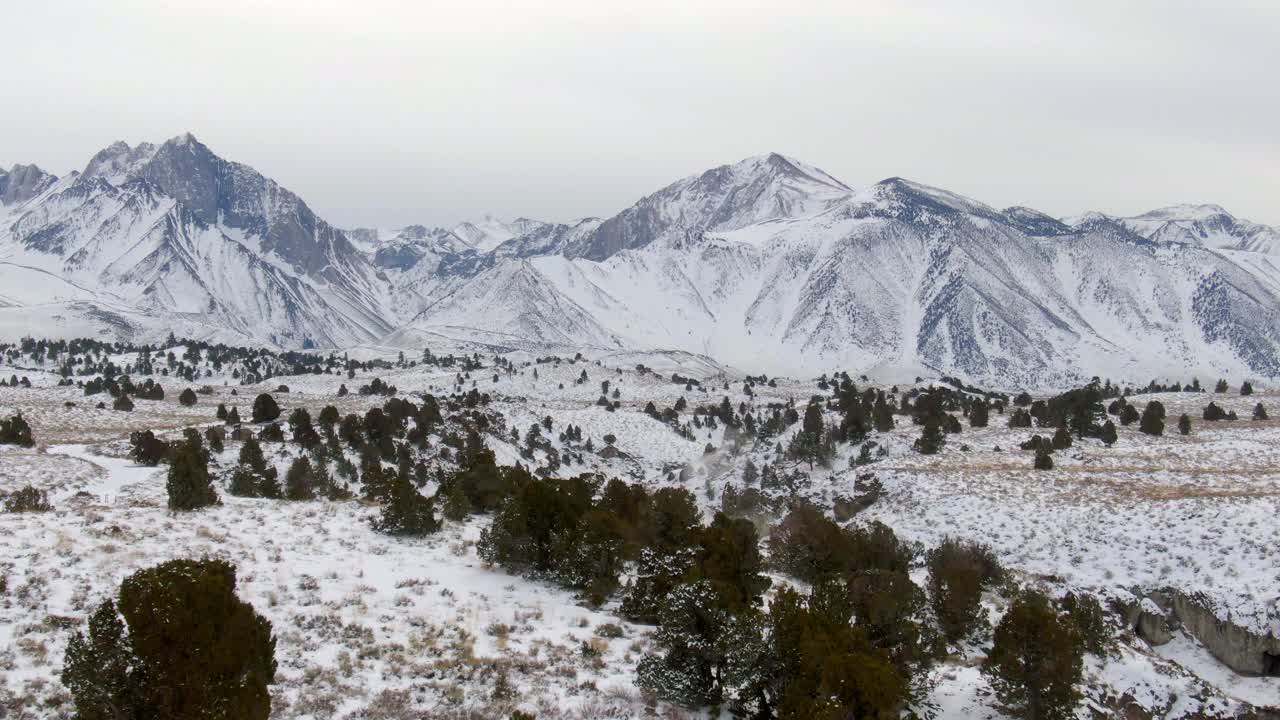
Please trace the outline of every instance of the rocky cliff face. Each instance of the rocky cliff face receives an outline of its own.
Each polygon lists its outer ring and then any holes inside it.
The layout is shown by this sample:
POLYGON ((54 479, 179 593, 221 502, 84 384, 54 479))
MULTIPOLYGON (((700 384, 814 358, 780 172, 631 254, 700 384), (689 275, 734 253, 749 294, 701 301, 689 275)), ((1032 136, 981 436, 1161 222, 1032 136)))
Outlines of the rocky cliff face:
POLYGON ((34 165, 14 165, 8 172, 0 168, 0 205, 12 207, 25 203, 38 196, 50 187, 57 179, 34 165))

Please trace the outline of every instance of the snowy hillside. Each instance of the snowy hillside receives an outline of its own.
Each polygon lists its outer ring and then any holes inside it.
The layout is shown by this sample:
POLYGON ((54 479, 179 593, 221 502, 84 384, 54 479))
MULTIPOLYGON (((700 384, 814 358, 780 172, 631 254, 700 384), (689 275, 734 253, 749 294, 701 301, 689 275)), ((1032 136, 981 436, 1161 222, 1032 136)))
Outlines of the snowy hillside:
POLYGON ((455 226, 338 230, 315 215, 300 198, 245 165, 224 160, 188 134, 160 144, 113 144, 95 155, 82 172, 58 179, 30 165, 0 173, 0 257, 13 289, 0 291, 0 334, 11 339, 35 331, 158 339, 180 324, 194 337, 229 337, 287 348, 376 345, 413 348, 432 337, 502 349, 681 350, 751 371, 810 372, 842 368, 893 379, 946 373, 1001 384, 1065 385, 1096 374, 1138 381, 1185 372, 1280 377, 1280 230, 1238 219, 1214 205, 1169 207, 1126 219, 1091 212, 1062 221, 1028 207, 998 209, 954 193, 896 177, 856 189, 816 168, 775 153, 754 157, 676 181, 611 217, 560 224, 489 217, 455 226))

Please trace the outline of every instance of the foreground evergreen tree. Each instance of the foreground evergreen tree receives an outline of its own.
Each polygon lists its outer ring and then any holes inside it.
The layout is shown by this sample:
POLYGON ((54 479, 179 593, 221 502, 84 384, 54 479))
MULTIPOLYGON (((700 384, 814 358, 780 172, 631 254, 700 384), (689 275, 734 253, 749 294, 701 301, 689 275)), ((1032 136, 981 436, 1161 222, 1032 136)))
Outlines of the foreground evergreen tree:
POLYGON ((1251 381, 1244 381, 1240 388, 1240 395, 1245 396, 1252 395, 1254 390, 1251 381))
POLYGON ((945 444, 945 439, 940 422, 935 417, 929 417, 924 424, 921 436, 913 444, 914 449, 921 454, 929 455, 938 453, 945 444))
POLYGON ((61 679, 72 696, 77 720, 115 720, 138 717, 141 708, 138 690, 131 682, 130 667, 135 661, 128 644, 124 624, 120 618, 114 601, 106 600, 88 619, 88 633, 78 632, 68 642, 61 679))
POLYGON ((1071 447, 1073 443, 1072 437, 1069 431, 1064 427, 1059 427, 1053 436, 1051 442, 1052 449, 1057 450, 1066 449, 1071 447))
POLYGON ((265 720, 271 714, 268 687, 274 680, 276 667, 271 624, 235 595, 235 568, 222 560, 176 560, 132 574, 121 585, 118 602, 106 601, 90 618, 87 634, 77 633, 68 644, 61 679, 72 695, 78 720, 139 720, 143 718, 200 718, 204 720, 265 720))
POLYGON ((991 586, 1003 578, 1004 571, 988 547, 979 544, 947 539, 929 554, 927 561, 929 572, 928 586, 929 596, 939 628, 947 639, 953 642, 961 640, 973 630, 979 618, 981 597, 984 588, 991 586))
POLYGON ((1266 410, 1262 403, 1258 402, 1253 409, 1252 417, 1254 421, 1263 421, 1268 419, 1268 415, 1266 410))
POLYGON ((1219 406, 1215 402, 1210 402, 1203 411, 1202 416, 1205 421, 1219 421, 1227 419, 1227 413, 1219 406))
POLYGON ((185 388, 180 394, 178 399, 180 404, 187 407, 194 406, 198 400, 196 393, 189 388, 185 388))
POLYGON ((1163 435, 1165 424, 1166 412, 1163 404, 1158 401, 1153 400, 1147 404, 1143 411, 1140 423, 1140 430, 1145 434, 1157 436, 1163 435))
POLYGON ((171 449, 168 443, 158 439, 150 429, 131 433, 129 457, 140 465, 154 467, 167 459, 171 449))
POLYGON ((1070 620, 1059 615, 1044 595, 1037 593, 1027 593, 1016 600, 995 630, 993 647, 982 668, 1006 711, 1026 720, 1067 720, 1073 716, 1081 695, 1076 687, 1082 677, 1083 659, 1083 644, 1080 634, 1070 620))
POLYGON ((1226 393, 1229 389, 1229 385, 1225 379, 1221 379, 1216 382, 1215 388, 1215 393, 1226 393))
POLYGON ((34 441, 31 429, 29 425, 20 413, 5 420, 0 420, 0 444, 11 444, 26 447, 34 446, 34 441))
POLYGON ((409 480, 404 478, 397 478, 392 481, 389 497, 380 515, 373 523, 374 529, 388 534, 410 536, 429 534, 439 529, 440 525, 434 514, 434 502, 417 491, 409 480))
POLYGON ((279 417, 281 412, 279 406, 271 395, 267 393, 261 393, 255 399, 252 409, 252 423, 261 423, 274 421, 279 417))
POLYGON ((304 455, 296 458, 291 464, 285 475, 285 497, 290 500, 300 501, 311 500, 315 498, 316 477, 313 467, 309 459, 304 455))
POLYGON ((1118 438, 1117 431, 1113 422, 1108 419, 1102 426, 1101 430, 1098 437, 1108 448, 1116 442, 1118 438))
POLYGON ((1188 414, 1183 413, 1180 417, 1178 425, 1179 433, 1184 436, 1191 434, 1192 425, 1188 414))
POLYGON ((794 458, 807 461, 811 470, 816 462, 825 466, 834 450, 826 441, 821 409, 818 403, 812 401, 806 408, 801 428, 792 439, 788 449, 788 454, 794 458))
POLYGON ((979 400, 974 403, 970 410, 969 417, 969 421, 972 428, 988 427, 989 417, 989 407, 985 401, 979 400))
POLYGON ((645 656, 637 666, 637 684, 652 691, 661 698, 691 708, 719 706, 736 699, 737 691, 753 680, 752 670, 763 653, 760 612, 754 608, 726 606, 711 582, 704 580, 677 586, 663 603, 658 630, 654 637, 655 653, 645 656))
POLYGON ((768 676, 761 678, 767 697, 775 700, 778 720, 841 720, 845 718, 889 719, 898 717, 901 705, 906 696, 906 684, 884 653, 871 645, 862 629, 852 623, 853 618, 840 603, 825 602, 820 596, 811 596, 807 603, 796 591, 786 588, 770 603, 769 630, 766 645, 768 676))
POLYGON ((197 437, 185 440, 174 450, 169 469, 166 487, 168 494, 168 505, 171 510, 193 510, 219 503, 217 495, 210 483, 207 454, 197 437))
POLYGON ((1036 470, 1052 470, 1054 466, 1051 454, 1051 450, 1047 444, 1043 443, 1036 449, 1033 465, 1036 470))

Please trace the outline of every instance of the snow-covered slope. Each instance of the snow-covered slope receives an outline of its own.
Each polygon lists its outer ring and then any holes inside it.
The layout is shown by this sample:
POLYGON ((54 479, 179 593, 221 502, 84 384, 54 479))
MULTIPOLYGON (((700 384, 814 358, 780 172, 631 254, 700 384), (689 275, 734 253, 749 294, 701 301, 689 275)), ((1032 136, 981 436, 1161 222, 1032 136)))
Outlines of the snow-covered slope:
POLYGON ((849 369, 894 378, 942 372, 1005 385, 1061 385, 1097 374, 1132 380, 1189 373, 1280 377, 1280 247, 1276 229, 1237 219, 1216 206, 1177 206, 1126 219, 1091 213, 1063 221, 1023 206, 1001 210, 958 194, 896 177, 856 189, 811 166, 775 153, 754 157, 677 181, 610 218, 561 224, 488 218, 446 229, 415 225, 395 230, 337 230, 315 215, 300 198, 249 167, 219 158, 188 134, 160 144, 114 144, 95 155, 82 172, 59 179, 30 166, 0 173, 0 278, 0 334, 40 333, 48 325, 143 337, 181 327, 205 337, 221 334, 288 347, 378 345, 412 348, 439 337, 502 349, 591 347, 612 352, 672 350, 696 353, 739 368, 777 372, 849 369))
POLYGON ((515 259, 497 258, 470 277, 456 278, 410 324, 420 331, 469 328, 550 344, 683 350, 704 354, 741 367, 783 372, 853 368, 897 375, 933 371, 1006 384, 1064 384, 1099 374, 1136 379, 1192 371, 1271 376, 1280 374, 1280 296, 1275 268, 1250 254, 1150 241, 1125 224, 1098 215, 1073 227, 1025 207, 999 210, 956 194, 895 177, 861 190, 821 181, 806 198, 780 169, 800 167, 771 155, 712 172, 747 188, 785 187, 789 202, 760 201, 771 193, 728 191, 703 204, 689 202, 707 175, 677 183, 566 243, 546 242, 547 252, 515 259), (643 228, 618 245, 600 244, 605 227, 643 228))
MULTIPOLYGON (((1237 218, 1220 206, 1211 204, 1191 205, 1184 204, 1157 209, 1134 217, 1112 218, 1134 232, 1155 242, 1191 244, 1220 249, 1242 250, 1280 255, 1280 229, 1237 218)), ((1084 220, 1105 217, 1093 212, 1089 217, 1067 221, 1074 224, 1084 220)))
POLYGON ((244 338, 290 346, 341 346, 387 333, 397 319, 388 290, 368 260, 337 230, 315 216, 300 198, 249 167, 221 159, 188 134, 155 146, 117 143, 97 154, 83 172, 64 178, 12 209, 0 231, 0 260, 43 271, 96 296, 85 302, 112 303, 155 321, 141 324, 162 328, 178 319, 230 329, 244 338))

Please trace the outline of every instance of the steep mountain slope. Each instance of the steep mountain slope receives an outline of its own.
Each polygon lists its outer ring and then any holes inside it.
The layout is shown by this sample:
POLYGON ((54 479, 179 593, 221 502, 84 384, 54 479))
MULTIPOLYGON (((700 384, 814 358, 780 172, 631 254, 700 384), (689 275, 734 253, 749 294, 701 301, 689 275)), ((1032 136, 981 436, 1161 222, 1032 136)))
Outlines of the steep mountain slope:
POLYGON ((568 245, 563 252, 570 257, 604 260, 623 250, 644 247, 663 237, 674 237, 706 230, 732 230, 763 221, 809 215, 835 205, 850 192, 849 188, 820 170, 774 153, 713 169, 697 176, 686 178, 642 199, 629 209, 606 221, 586 236, 568 245))
POLYGON ((1280 254, 1280 229, 1237 218, 1220 206, 1210 205, 1178 205, 1157 209, 1134 217, 1114 218, 1093 213, 1071 222, 1102 218, 1115 220, 1139 235, 1156 242, 1190 244, 1219 249, 1241 250, 1271 254, 1280 254))
POLYGON ((5 207, 11 208, 25 203, 47 190, 58 179, 34 165, 24 165, 18 164, 8 170, 0 169, 0 212, 5 207))
POLYGON ((385 334, 395 319, 387 289, 370 263, 335 229, 315 216, 297 196, 246 166, 222 160, 188 134, 156 146, 115 144, 94 156, 84 172, 60 180, 40 196, 18 206, 0 230, 0 257, 10 263, 42 270, 93 293, 97 300, 155 317, 157 329, 176 318, 229 329, 246 338, 284 345, 341 346, 385 334))
MULTIPOLYGON (((1243 263, 1232 254, 1148 240, 1123 223, 1100 217, 1073 227, 1025 207, 998 210, 956 194, 893 177, 868 189, 843 191, 835 203, 822 187, 815 199, 793 198, 792 208, 807 207, 812 214, 760 219, 759 193, 732 193, 738 202, 715 201, 715 212, 691 212, 685 181, 641 201, 649 217, 683 217, 638 246, 595 260, 573 250, 596 245, 598 228, 556 252, 523 258, 517 283, 502 258, 473 276, 453 279, 410 325, 420 330, 473 328, 550 344, 683 349, 747 367, 786 372, 855 368, 901 374, 930 369, 998 383, 1064 384, 1098 373, 1133 379, 1192 371, 1280 375, 1280 301, 1274 266, 1243 263), (528 312, 529 308, 564 308, 562 313, 528 312)), ((768 164, 747 160, 760 179, 734 174, 744 186, 765 187, 774 177, 768 164)), ((598 227, 626 225, 634 207, 598 227)))
POLYGON ((561 223, 486 218, 447 229, 416 225, 394 230, 338 230, 316 216, 299 197, 247 166, 222 159, 189 134, 158 144, 113 144, 95 155, 82 172, 59 179, 27 165, 0 174, 0 334, 166 335, 171 331, 294 347, 378 344, 418 349, 424 343, 451 342, 471 348, 689 352, 750 370, 801 373, 846 369, 896 378, 945 372, 999 385, 1063 385, 1097 374, 1141 382, 1157 375, 1280 377, 1280 242, 1275 229, 1238 219, 1216 206, 1177 206, 1126 219, 1091 213, 1062 221, 1027 207, 998 209, 954 193, 896 177, 856 189, 809 165, 775 154, 754 157, 677 181, 610 218, 561 223))

